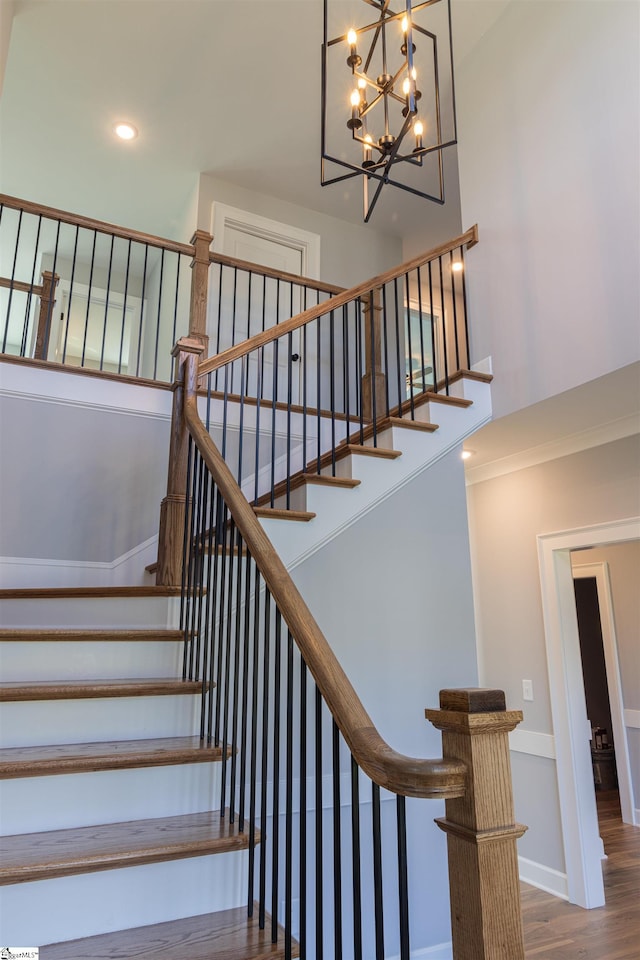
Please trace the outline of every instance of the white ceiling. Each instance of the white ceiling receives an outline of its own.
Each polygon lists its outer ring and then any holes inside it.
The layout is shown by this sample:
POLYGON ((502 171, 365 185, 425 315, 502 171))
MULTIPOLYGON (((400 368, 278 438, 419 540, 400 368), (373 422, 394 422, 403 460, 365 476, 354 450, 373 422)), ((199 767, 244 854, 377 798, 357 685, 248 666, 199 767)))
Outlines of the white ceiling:
MULTIPOLYGON (((320 54, 323 6, 320 0, 17 0, 1 105, 1 185, 4 192, 170 236, 183 231, 184 214, 202 171, 232 183, 354 222, 362 220, 362 201, 359 183, 320 187, 320 54), (127 144, 114 141, 112 123, 125 117, 141 130, 137 141, 127 144)), ((389 187, 384 191, 371 225, 398 235, 412 234, 438 207, 389 187)), ((464 56, 510 0, 454 0, 454 36, 457 60, 464 56)), ((449 151, 448 181, 456 212, 457 176, 455 151, 449 151)), ((355 0, 332 0, 348 19, 355 0)))

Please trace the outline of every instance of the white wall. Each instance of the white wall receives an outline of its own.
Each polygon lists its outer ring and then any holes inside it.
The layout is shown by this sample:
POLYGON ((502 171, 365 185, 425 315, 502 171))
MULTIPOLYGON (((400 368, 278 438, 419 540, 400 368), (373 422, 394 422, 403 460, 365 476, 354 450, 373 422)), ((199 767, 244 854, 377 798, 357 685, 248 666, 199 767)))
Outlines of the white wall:
POLYGON ((198 209, 198 228, 205 230, 211 229, 211 203, 216 201, 320 235, 321 239, 321 278, 328 283, 349 287, 402 263, 402 244, 399 238, 375 230, 370 226, 352 224, 328 215, 246 189, 208 175, 201 175, 198 209))
POLYGON ((621 0, 593 0, 581 3, 565 0, 512 0, 457 70, 460 176, 463 223, 479 223, 480 243, 468 260, 472 350, 474 357, 494 356, 494 410, 497 417, 612 371, 640 357, 639 304, 640 85, 638 81, 640 6, 621 0))
MULTIPOLYGON (((636 516, 640 513, 638 478, 640 471, 640 448, 637 435, 478 483, 468 487, 468 496, 477 627, 482 685, 505 689, 510 706, 525 711, 522 729, 543 735, 532 739, 553 752, 552 727, 536 536, 636 516), (533 680, 534 702, 525 702, 522 697, 522 679, 533 680)), ((522 856, 557 871, 564 871, 554 759, 539 755, 534 745, 532 753, 520 752, 513 767, 517 817, 530 826, 519 846, 522 856)))

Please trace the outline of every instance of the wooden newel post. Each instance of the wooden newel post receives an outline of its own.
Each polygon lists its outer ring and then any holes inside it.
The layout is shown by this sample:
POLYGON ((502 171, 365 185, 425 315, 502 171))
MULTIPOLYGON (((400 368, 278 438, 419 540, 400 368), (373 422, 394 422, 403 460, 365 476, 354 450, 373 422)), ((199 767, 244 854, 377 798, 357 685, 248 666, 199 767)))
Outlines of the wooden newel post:
POLYGON ((463 797, 446 801, 446 817, 435 821, 447 835, 453 948, 453 960, 524 960, 524 953, 516 841, 527 828, 514 822, 514 817, 508 734, 522 719, 521 711, 506 711, 504 692, 497 690, 463 689, 440 691, 440 710, 425 710, 425 716, 442 732, 443 758, 462 760, 468 768, 468 788, 463 797))
POLYGON ((381 320, 382 313, 381 287, 370 291, 366 298, 362 298, 364 315, 362 335, 364 339, 365 351, 365 372, 362 378, 362 407, 364 419, 372 421, 381 417, 387 415, 386 386, 386 378, 382 368, 381 320))
MULTIPOLYGON (((183 415, 183 401, 185 389, 184 377, 187 366, 184 359, 191 354, 201 355, 205 348, 199 340, 183 337, 173 349, 172 354, 176 360, 174 384, 167 487, 167 494, 161 504, 158 550, 158 565, 156 573, 156 584, 166 586, 181 586, 185 519, 187 503, 186 489, 188 452, 188 432, 183 415)), ((191 385, 195 390, 195 383, 191 385)))
POLYGON ((189 338, 198 341, 203 345, 205 358, 208 354, 207 317, 208 283, 210 259, 209 252, 213 237, 205 231, 197 230, 191 239, 191 243, 194 247, 194 255, 191 265, 192 270, 191 285, 189 338))
POLYGON ((49 271, 43 271, 40 299, 40 305, 34 352, 34 359, 47 359, 50 334, 56 297, 56 288, 59 281, 59 276, 49 271))

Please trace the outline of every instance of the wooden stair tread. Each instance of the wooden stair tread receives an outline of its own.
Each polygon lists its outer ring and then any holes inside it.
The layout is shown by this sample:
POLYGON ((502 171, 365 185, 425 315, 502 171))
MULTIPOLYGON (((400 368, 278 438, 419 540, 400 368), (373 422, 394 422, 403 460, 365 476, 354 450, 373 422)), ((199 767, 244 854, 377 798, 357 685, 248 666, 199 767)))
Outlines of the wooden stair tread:
POLYGON ((257 517, 262 518, 279 519, 292 521, 307 522, 315 518, 317 514, 307 511, 289 510, 281 508, 258 506, 254 506, 254 511, 257 517))
POLYGON ((354 488, 361 484, 361 480, 352 478, 336 477, 328 475, 313 473, 305 473, 303 476, 304 482, 319 485, 323 485, 349 489, 354 488))
POLYGON ((208 745, 195 736, 123 741, 111 741, 24 747, 12 747, 0 749, 0 779, 7 779, 137 768, 220 761, 222 757, 222 748, 208 745))
MULTIPOLYGON (((277 944, 271 943, 271 917, 267 918, 264 931, 259 929, 257 905, 252 919, 248 919, 246 906, 204 915, 177 920, 41 947, 40 960, 214 960, 280 960, 285 957, 283 935, 277 944)), ((292 957, 299 957, 298 945, 293 942, 292 957)))
POLYGON ((3 853, 0 865, 0 885, 12 884, 145 864, 220 853, 247 848, 249 834, 239 831, 237 819, 231 825, 227 817, 221 818, 219 810, 192 814, 8 836, 2 838, 3 853))
POLYGON ((378 457, 384 459, 396 459, 402 455, 402 451, 379 447, 372 447, 356 444, 347 444, 345 447, 349 454, 362 455, 374 457, 378 457))
POLYGON ((162 597, 179 596, 181 592, 180 586, 167 586, 150 585, 146 586, 110 586, 35 588, 0 588, 0 599, 50 599, 67 598, 154 597, 162 597))
POLYGON ((438 424, 406 419, 401 417, 390 417, 382 424, 403 429, 411 429, 426 432, 436 432, 439 428, 438 424))
POLYGON ((190 695, 201 693, 202 682, 168 678, 144 679, 118 679, 94 681, 86 680, 63 681, 5 682, 0 684, 0 702, 8 702, 42 700, 79 699, 149 696, 190 695))
POLYGON ((57 628, 53 629, 5 628, 0 630, 0 642, 14 641, 41 642, 78 641, 120 642, 125 641, 181 641, 185 638, 183 632, 179 630, 170 630, 162 628, 154 629, 121 629, 105 630, 89 628, 85 629, 75 628, 71 629, 57 628))
MULTIPOLYGON (((413 406, 419 406, 425 403, 430 402, 440 403, 446 405, 462 407, 466 408, 472 405, 473 401, 463 398, 441 393, 430 392, 426 392, 413 400, 413 406)), ((408 400, 402 403, 403 412, 411 409, 411 401, 408 400)))

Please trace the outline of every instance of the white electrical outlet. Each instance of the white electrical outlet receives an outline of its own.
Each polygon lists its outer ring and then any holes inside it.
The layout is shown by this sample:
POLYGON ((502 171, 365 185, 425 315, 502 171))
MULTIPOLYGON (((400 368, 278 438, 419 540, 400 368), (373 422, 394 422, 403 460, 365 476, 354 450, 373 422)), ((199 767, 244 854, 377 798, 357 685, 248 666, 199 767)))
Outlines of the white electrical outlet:
POLYGON ((522 681, 523 701, 534 701, 533 688, 533 683, 531 680, 523 679, 522 681))

